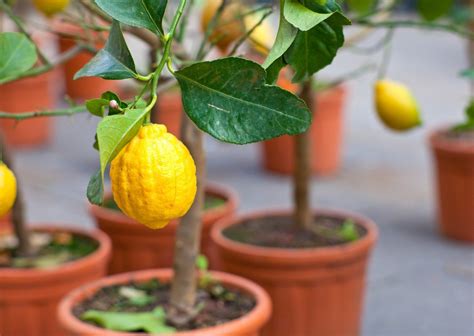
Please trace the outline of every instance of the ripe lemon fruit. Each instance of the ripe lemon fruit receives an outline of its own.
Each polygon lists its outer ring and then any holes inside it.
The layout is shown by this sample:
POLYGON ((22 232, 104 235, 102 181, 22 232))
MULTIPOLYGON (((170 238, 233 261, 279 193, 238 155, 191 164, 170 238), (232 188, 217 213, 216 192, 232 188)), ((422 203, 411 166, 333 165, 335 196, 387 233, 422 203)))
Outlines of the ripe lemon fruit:
POLYGON ((125 214, 150 228, 155 229, 163 228, 172 220, 183 216, 190 208, 195 198, 197 185, 196 176, 196 168, 193 159, 185 145, 172 134, 167 132, 166 125, 151 124, 142 127, 137 135, 126 145, 112 162, 110 173, 113 196, 118 206, 125 214))
POLYGON ((33 2, 36 8, 45 15, 49 17, 64 10, 69 4, 69 0, 33 0, 33 2))
MULTIPOLYGON (((212 32, 208 38, 210 42, 213 42, 222 52, 226 52, 230 45, 245 34, 246 30, 245 24, 242 16, 245 12, 245 7, 237 1, 233 1, 226 6, 216 23, 212 32)), ((222 2, 222 0, 207 0, 203 8, 201 19, 201 29, 205 34, 216 13, 222 2)))
POLYGON ((400 83, 388 80, 378 80, 375 85, 375 104, 377 112, 380 118, 387 127, 393 130, 400 131, 405 131, 421 125, 420 113, 417 102, 407 87, 400 83))
POLYGON ((3 163, 0 162, 0 217, 2 217, 10 211, 13 206, 16 199, 17 191, 17 185, 15 176, 11 170, 3 163))

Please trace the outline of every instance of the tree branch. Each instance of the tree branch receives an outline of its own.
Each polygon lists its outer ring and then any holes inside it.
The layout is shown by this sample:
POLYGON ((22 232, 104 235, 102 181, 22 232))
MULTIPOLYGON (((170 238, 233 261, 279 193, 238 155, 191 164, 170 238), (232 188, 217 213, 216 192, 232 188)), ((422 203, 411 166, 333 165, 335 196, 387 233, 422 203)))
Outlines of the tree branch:
POLYGON ((23 120, 38 117, 49 117, 66 116, 70 116, 75 114, 87 112, 86 107, 81 105, 63 109, 53 110, 36 111, 20 113, 2 112, 0 110, 0 119, 6 119, 23 120))

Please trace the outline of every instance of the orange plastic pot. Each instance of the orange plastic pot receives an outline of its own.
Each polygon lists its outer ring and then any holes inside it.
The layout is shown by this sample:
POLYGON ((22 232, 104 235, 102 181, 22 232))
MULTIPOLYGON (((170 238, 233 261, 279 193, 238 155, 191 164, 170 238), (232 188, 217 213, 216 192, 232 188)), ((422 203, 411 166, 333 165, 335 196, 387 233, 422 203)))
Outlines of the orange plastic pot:
POLYGON ((158 123, 166 125, 169 132, 170 132, 179 138, 180 137, 181 129, 182 113, 183 109, 180 91, 176 90, 172 90, 164 93, 160 95, 158 101, 157 106, 158 108, 154 112, 158 123))
MULTIPOLYGON (((132 281, 141 282, 156 278, 164 282, 169 282, 172 278, 172 271, 168 269, 162 269, 160 270, 152 270, 121 274, 102 279, 77 289, 64 298, 61 303, 58 310, 58 316, 67 336, 88 336, 92 335, 113 336, 136 336, 143 335, 143 333, 127 333, 108 331, 83 322, 76 318, 72 313, 73 307, 91 296, 101 288, 108 286, 122 284, 126 284, 132 281)), ((247 280, 234 275, 217 272, 212 272, 212 277, 222 282, 223 285, 229 288, 237 289, 254 297, 256 301, 256 307, 246 315, 240 318, 218 326, 192 331, 176 333, 172 335, 187 336, 256 336, 260 335, 259 331, 269 318, 271 313, 271 303, 269 297, 261 287, 247 280)))
POLYGON ((63 334, 56 317, 57 306, 62 297, 73 289, 81 285, 100 278, 105 275, 107 263, 111 249, 110 241, 104 233, 97 231, 89 233, 86 231, 74 229, 75 230, 46 226, 40 226, 41 231, 63 231, 89 236, 99 242, 99 248, 93 253, 85 258, 62 265, 58 268, 45 270, 37 269, 18 269, 0 268, 0 336, 62 336, 63 334))
POLYGON ((446 129, 433 132, 429 139, 431 147, 435 169, 435 175, 437 191, 437 197, 438 215, 441 233, 447 237, 461 241, 474 243, 474 142, 462 141, 447 138, 443 135, 446 131, 446 129))
MULTIPOLYGON (((313 174, 324 176, 334 173, 340 166, 342 144, 343 142, 343 118, 344 106, 347 94, 347 89, 343 86, 339 86, 319 93, 316 100, 316 109, 313 116, 313 121, 309 131, 311 142, 311 167, 313 174)), ((290 136, 282 136, 262 143, 263 166, 265 170, 275 173, 288 175, 293 173, 294 167, 294 139, 290 136)))
MULTIPOLYGON (((51 109, 54 105, 54 89, 51 84, 54 80, 54 72, 49 72, 35 77, 27 78, 1 85, 0 86, 0 110, 4 112, 16 113, 36 111, 38 110, 51 109)), ((6 144, 17 147, 31 147, 43 145, 49 141, 51 136, 52 119, 41 117, 40 118, 18 121, 7 119, 0 119, 0 128, 5 138, 6 144)))
POLYGON ((320 248, 296 249, 267 248, 240 243, 226 238, 222 233, 224 229, 250 219, 280 216, 292 216, 290 211, 277 211, 259 212, 233 218, 225 218, 214 226, 211 236, 217 247, 221 265, 223 270, 249 279, 261 285, 270 295, 273 305, 273 313, 270 321, 263 330, 262 335, 268 336, 309 335, 351 336, 359 335, 364 297, 367 263, 377 237, 377 230, 373 222, 361 216, 337 211, 317 210, 315 214, 345 219, 350 218, 367 230, 367 234, 358 241, 339 246, 320 248))
MULTIPOLYGON (((99 228, 111 238, 113 249, 111 261, 109 265, 109 274, 113 274, 155 268, 169 268, 173 266, 174 246, 178 221, 173 221, 164 228, 159 230, 151 230, 145 226, 129 218, 118 211, 98 206, 90 205, 90 212, 94 218, 99 228)), ((210 231, 215 222, 224 217, 234 214, 238 203, 237 195, 231 190, 221 186, 209 185, 206 189, 206 193, 225 199, 227 203, 223 206, 205 211, 203 218, 201 237, 201 245, 202 253, 208 257, 211 268, 217 268, 217 258, 215 248, 210 239, 210 231)))
MULTIPOLYGON (((99 98, 103 92, 108 91, 117 92, 119 88, 118 81, 106 80, 96 77, 87 77, 74 80, 74 74, 78 71, 93 58, 94 55, 86 51, 85 50, 63 64, 63 68, 65 80, 66 94, 70 97, 77 100, 85 100, 95 98, 99 98)), ((85 33, 77 27, 65 23, 55 22, 56 29, 62 32, 80 36, 85 33)), ((72 48, 76 45, 76 41, 74 39, 61 36, 59 39, 59 48, 62 53, 72 48)), ((104 43, 99 43, 95 46, 100 49, 104 47, 104 43)))

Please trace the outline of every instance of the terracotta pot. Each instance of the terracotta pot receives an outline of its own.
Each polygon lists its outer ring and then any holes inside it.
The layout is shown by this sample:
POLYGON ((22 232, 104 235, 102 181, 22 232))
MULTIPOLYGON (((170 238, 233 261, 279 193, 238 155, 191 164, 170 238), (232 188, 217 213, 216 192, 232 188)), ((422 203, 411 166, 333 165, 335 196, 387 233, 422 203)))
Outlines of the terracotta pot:
POLYGON ((172 90, 164 93, 159 96, 159 99, 157 104, 158 108, 154 111, 156 118, 156 122, 167 126, 168 131, 175 135, 179 139, 181 131, 181 124, 183 107, 182 104, 180 91, 176 90, 172 90))
MULTIPOLYGON (((155 278, 165 282, 169 281, 172 277, 172 271, 168 269, 162 269, 160 270, 151 270, 117 275, 105 278, 77 289, 64 298, 61 303, 58 310, 58 316, 61 323, 68 336, 88 336, 92 335, 113 336, 120 336, 145 335, 142 333, 124 333, 105 330, 83 322, 78 319, 71 313, 74 306, 90 297, 101 288, 112 285, 121 284, 126 284, 132 280, 137 282, 149 280, 155 278)), ((226 287, 240 290, 255 297, 257 303, 254 309, 243 317, 218 326, 192 331, 176 333, 172 335, 188 336, 258 336, 261 328, 269 318, 271 313, 271 303, 269 297, 261 287, 245 279, 229 274, 217 272, 212 272, 212 277, 222 282, 226 287)))
POLYGON ((89 236, 99 242, 100 246, 94 253, 82 259, 64 264, 57 268, 48 270, 32 269, 18 269, 0 268, 0 335, 5 336, 17 336, 21 335, 34 336, 61 336, 62 332, 55 315, 59 301, 66 293, 83 284, 101 278, 106 273, 106 266, 111 250, 110 240, 104 233, 97 231, 90 233, 86 231, 74 229, 55 228, 48 226, 41 226, 40 230, 53 231, 65 231, 89 236))
MULTIPOLYGON (((111 238, 113 249, 111 261, 109 265, 109 274, 113 274, 153 268, 171 268, 173 263, 175 237, 178 221, 173 221, 163 229, 154 231, 129 218, 120 212, 91 204, 90 211, 100 229, 105 232, 111 238)), ((209 194, 226 199, 225 206, 205 211, 201 237, 202 253, 208 257, 211 268, 215 269, 217 260, 215 248, 210 239, 210 231, 215 222, 224 217, 231 215, 236 211, 238 200, 234 192, 224 187, 210 184, 205 191, 209 194)))
POLYGON ((438 214, 441 233, 447 237, 458 240, 467 242, 474 243, 474 142, 461 141, 452 139, 448 139, 441 134, 447 130, 444 129, 431 134, 429 139, 434 160, 437 189, 438 214))
MULTIPOLYGON (((79 54, 63 64, 63 68, 65 80, 66 94, 70 97, 77 100, 85 100, 95 98, 100 98, 101 94, 106 91, 112 91, 117 93, 119 89, 118 81, 106 80, 96 77, 87 77, 74 80, 73 78, 76 72, 92 59, 94 55, 86 51, 79 53, 79 54)), ((56 22, 55 25, 57 30, 70 34, 81 35, 85 33, 82 30, 69 24, 56 22)), ((76 44, 75 40, 64 37, 59 37, 59 48, 62 53, 74 47, 76 44)), ((98 43, 95 48, 100 49, 104 47, 104 43, 98 43)))
POLYGON ((272 318, 263 330, 262 335, 269 336, 278 336, 299 335, 350 336, 359 335, 365 286, 366 270, 369 256, 377 237, 377 230, 374 223, 368 219, 353 214, 336 211, 318 210, 316 214, 346 219, 351 218, 367 230, 367 234, 358 241, 339 246, 319 248, 295 249, 268 248, 249 245, 230 240, 223 235, 222 231, 226 228, 250 219, 280 216, 291 216, 291 211, 275 211, 259 212, 234 218, 226 218, 216 224, 211 233, 211 238, 216 243, 223 270, 245 277, 261 285, 270 295, 274 308, 272 318))
POLYGON ((9 230, 10 228, 10 214, 8 214, 0 218, 0 235, 4 232, 9 230))
MULTIPOLYGON (((313 116, 313 120, 310 131, 312 151, 311 158, 311 167, 313 174, 322 175, 328 175, 334 173, 340 166, 341 151, 343 139, 343 117, 344 105, 347 94, 347 90, 344 86, 340 86, 333 89, 328 90, 318 94, 316 101, 317 108, 313 116)), ((263 154, 263 165, 266 170, 271 172, 288 175, 293 173, 294 165, 294 139, 290 136, 282 136, 271 140, 263 142, 262 148, 263 154)))
MULTIPOLYGON (((27 78, 5 84, 0 86, 0 111, 15 113, 27 112, 46 109, 51 109, 54 105, 54 89, 51 84, 54 80, 54 72, 49 72, 35 77, 27 78)), ((0 128, 8 145, 19 147, 31 147, 45 144, 50 140, 52 124, 52 119, 43 117, 19 121, 7 119, 0 119, 0 128)))

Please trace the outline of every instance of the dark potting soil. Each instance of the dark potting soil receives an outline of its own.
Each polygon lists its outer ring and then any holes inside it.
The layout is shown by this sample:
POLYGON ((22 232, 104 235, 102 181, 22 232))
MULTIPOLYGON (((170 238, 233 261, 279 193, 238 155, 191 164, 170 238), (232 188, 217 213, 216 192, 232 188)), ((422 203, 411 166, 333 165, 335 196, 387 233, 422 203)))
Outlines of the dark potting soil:
POLYGON ((0 236, 0 267, 17 268, 53 268, 66 263, 83 258, 97 250, 100 244, 97 241, 87 236, 65 232, 39 232, 33 231, 31 239, 33 246, 33 252, 31 256, 26 257, 18 255, 16 248, 13 244, 9 244, 8 241, 13 236, 0 236))
MULTIPOLYGON (((213 195, 207 194, 206 193, 205 200, 205 210, 215 209, 225 205, 226 204, 226 200, 222 198, 213 195)), ((113 198, 110 198, 105 200, 103 206, 106 208, 117 211, 121 211, 115 202, 113 198)))
POLYGON ((367 232, 365 228, 351 221, 345 219, 321 216, 315 216, 311 230, 306 230, 293 226, 293 219, 289 217, 275 216, 248 220, 237 225, 233 225, 223 231, 224 236, 232 240, 243 243, 257 246, 275 248, 309 248, 322 247, 346 244, 349 242, 341 232, 344 225, 350 221, 356 236, 355 240, 364 236, 367 232))
POLYGON ((442 134, 443 137, 450 140, 464 142, 471 142, 474 146, 474 129, 472 130, 459 131, 455 130, 449 130, 443 133, 442 134))
MULTIPOLYGON (((130 313, 152 312, 158 307, 163 308, 165 312, 169 310, 170 290, 170 285, 163 283, 156 279, 145 282, 131 282, 127 284, 115 285, 102 288, 96 292, 93 296, 73 307, 73 314, 78 318, 82 320, 85 313, 89 311, 117 312, 130 313), (139 291, 143 293, 147 300, 138 304, 132 301, 121 293, 124 287, 131 288, 139 291)), ((255 307, 256 303, 254 298, 244 293, 232 289, 228 289, 216 282, 211 283, 204 288, 201 285, 198 290, 196 307, 200 307, 197 314, 192 320, 179 325, 172 325, 169 321, 166 324, 173 327, 178 331, 182 331, 198 329, 219 325, 239 318, 245 315, 255 307)), ((84 322, 94 325, 98 325, 93 322, 85 320, 84 322)), ((135 330, 135 332, 139 332, 143 330, 135 330)))

